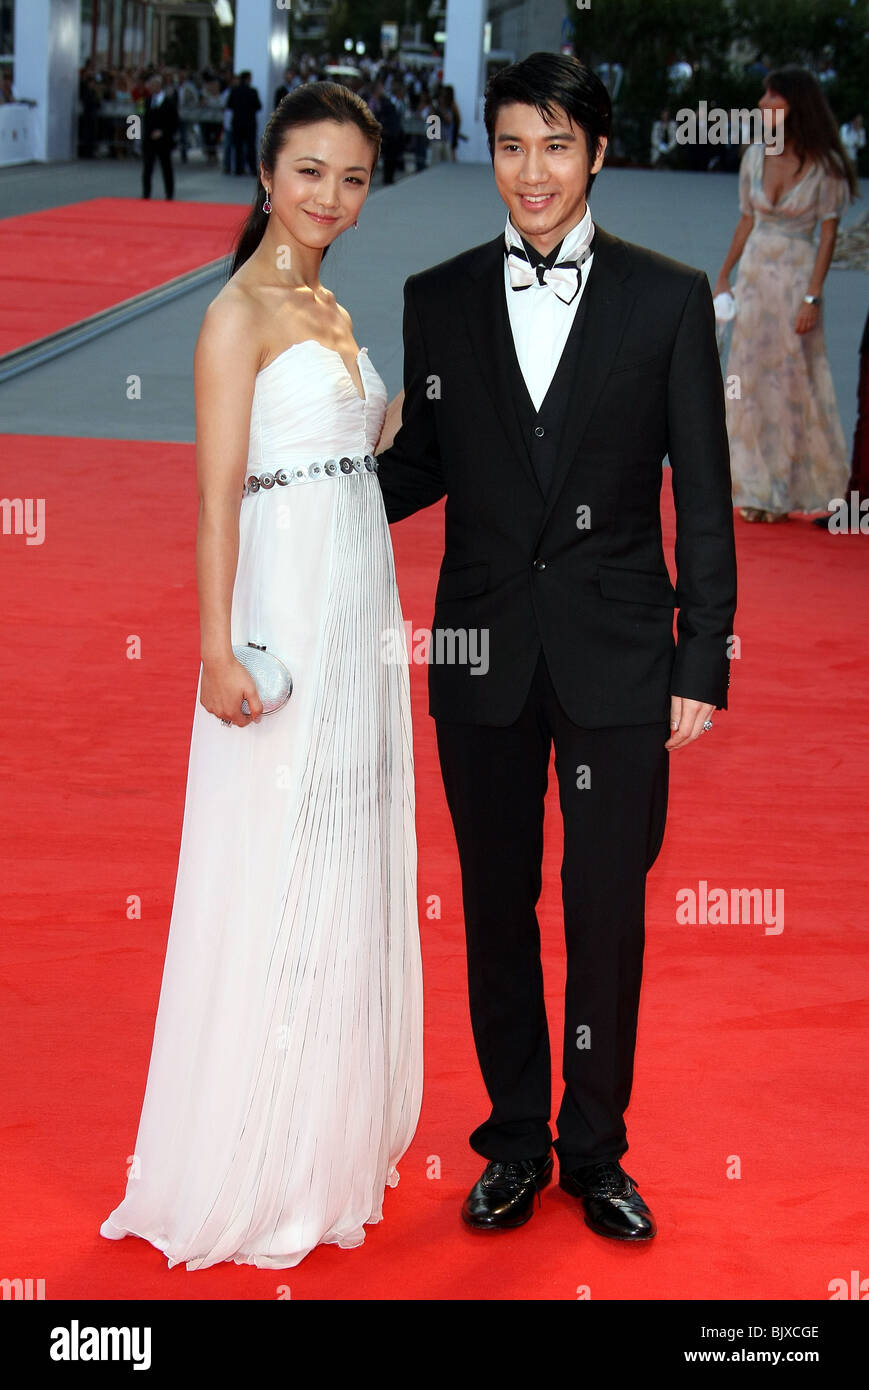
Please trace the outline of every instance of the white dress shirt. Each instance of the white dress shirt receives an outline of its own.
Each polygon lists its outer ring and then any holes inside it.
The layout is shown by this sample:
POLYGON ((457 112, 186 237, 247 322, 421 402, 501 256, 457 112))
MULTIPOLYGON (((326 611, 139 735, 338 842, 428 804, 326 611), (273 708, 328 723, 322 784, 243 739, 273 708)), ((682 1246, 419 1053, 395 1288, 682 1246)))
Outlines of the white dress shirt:
MULTIPOLYGON (((554 376, 588 278, 594 256, 593 251, 579 270, 579 291, 569 305, 560 299, 550 285, 537 281, 527 289, 515 290, 511 286, 507 254, 504 258, 504 280, 508 311, 518 362, 535 409, 539 410, 554 376)), ((587 204, 584 216, 565 236, 557 256, 558 261, 576 259, 594 231, 590 211, 587 204)), ((505 231, 507 245, 522 247, 522 238, 513 225, 508 213, 505 231)))

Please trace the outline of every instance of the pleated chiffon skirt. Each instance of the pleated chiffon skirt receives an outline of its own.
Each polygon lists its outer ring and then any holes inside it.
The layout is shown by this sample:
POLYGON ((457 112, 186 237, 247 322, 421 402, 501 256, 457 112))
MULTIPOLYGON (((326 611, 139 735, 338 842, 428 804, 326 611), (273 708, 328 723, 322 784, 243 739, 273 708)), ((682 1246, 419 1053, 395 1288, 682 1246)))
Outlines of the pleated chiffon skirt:
POLYGON ((376 473, 350 473, 244 497, 240 523, 240 550, 232 613, 232 641, 263 643, 290 666, 295 688, 289 706, 244 729, 224 727, 196 701, 177 880, 147 1084, 126 1195, 100 1229, 109 1239, 135 1233, 192 1271, 226 1260, 272 1269, 296 1266, 319 1242, 354 1247, 383 1215, 384 1189, 398 1182, 397 1165, 417 1127, 422 1085, 422 987, 417 916, 413 773, 408 668, 390 634, 403 631, 391 545, 376 473))

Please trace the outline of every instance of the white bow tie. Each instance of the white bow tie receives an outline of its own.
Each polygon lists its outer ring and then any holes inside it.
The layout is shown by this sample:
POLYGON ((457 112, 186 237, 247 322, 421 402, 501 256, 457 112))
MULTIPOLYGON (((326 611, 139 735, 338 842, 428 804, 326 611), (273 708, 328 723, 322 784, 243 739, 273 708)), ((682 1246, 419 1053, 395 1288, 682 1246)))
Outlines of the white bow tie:
POLYGON ((577 259, 558 262, 552 267, 546 268, 542 264, 532 267, 522 246, 507 244, 508 268, 512 290, 526 290, 536 283, 549 285, 560 300, 570 304, 579 291, 581 267, 592 253, 592 246, 590 241, 577 259))

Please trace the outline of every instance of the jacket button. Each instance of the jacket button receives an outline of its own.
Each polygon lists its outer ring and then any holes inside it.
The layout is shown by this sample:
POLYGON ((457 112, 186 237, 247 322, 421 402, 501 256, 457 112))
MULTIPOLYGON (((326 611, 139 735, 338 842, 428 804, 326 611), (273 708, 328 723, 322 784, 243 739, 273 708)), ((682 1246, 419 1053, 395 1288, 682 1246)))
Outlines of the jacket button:
POLYGON ((546 568, 546 561, 540 558, 535 558, 533 565, 536 570, 540 571, 546 568))
POLYGON ((543 437, 545 433, 545 429, 541 426, 537 426, 534 430, 534 434, 538 437, 543 437))

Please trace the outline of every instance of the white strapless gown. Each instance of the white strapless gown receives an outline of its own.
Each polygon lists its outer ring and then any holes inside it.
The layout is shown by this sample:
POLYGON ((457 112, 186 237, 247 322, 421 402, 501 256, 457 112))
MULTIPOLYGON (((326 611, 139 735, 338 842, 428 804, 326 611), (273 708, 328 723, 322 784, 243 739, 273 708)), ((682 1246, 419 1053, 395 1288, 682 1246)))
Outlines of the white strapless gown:
POLYGON ((294 1267, 319 1243, 358 1246, 366 1225, 381 1220, 384 1189, 399 1182, 396 1165, 416 1131, 422 1088, 422 992, 416 894, 416 852, 409 684, 403 645, 386 636, 403 632, 390 537, 376 473, 358 465, 376 446, 386 409, 386 389, 363 347, 357 358, 364 400, 339 354, 310 339, 287 350, 258 374, 253 399, 247 475, 290 471, 291 483, 249 493, 241 499, 239 559, 232 608, 232 641, 263 643, 289 665, 295 686, 289 705, 247 728, 225 728, 197 702, 195 706, 178 874, 146 1090, 124 1198, 100 1228, 108 1239, 135 1233, 192 1271, 226 1260, 268 1268, 294 1267), (307 474, 311 462, 357 458, 351 472, 307 474))

